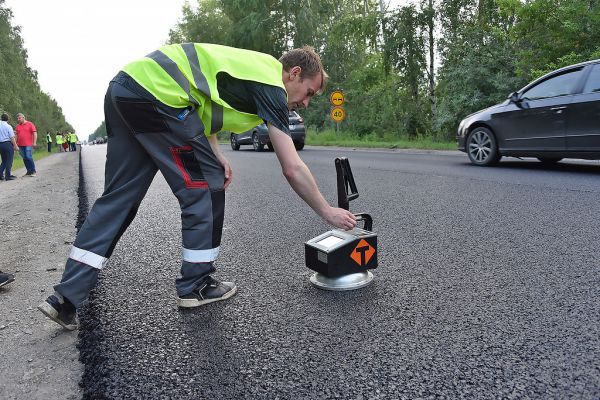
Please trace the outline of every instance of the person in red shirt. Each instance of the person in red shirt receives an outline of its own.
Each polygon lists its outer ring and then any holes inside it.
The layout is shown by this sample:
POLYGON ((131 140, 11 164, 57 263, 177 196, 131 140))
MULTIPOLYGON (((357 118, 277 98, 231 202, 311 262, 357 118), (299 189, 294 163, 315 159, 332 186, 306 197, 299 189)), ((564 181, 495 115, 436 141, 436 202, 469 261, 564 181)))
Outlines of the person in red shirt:
POLYGON ((17 144, 19 147, 20 153, 24 161, 25 166, 27 170, 26 176, 35 177, 36 175, 36 170, 32 155, 33 147, 37 146, 37 130, 35 126, 32 122, 26 120, 24 115, 21 113, 17 113, 17 119, 18 123, 15 128, 15 133, 17 137, 17 144))

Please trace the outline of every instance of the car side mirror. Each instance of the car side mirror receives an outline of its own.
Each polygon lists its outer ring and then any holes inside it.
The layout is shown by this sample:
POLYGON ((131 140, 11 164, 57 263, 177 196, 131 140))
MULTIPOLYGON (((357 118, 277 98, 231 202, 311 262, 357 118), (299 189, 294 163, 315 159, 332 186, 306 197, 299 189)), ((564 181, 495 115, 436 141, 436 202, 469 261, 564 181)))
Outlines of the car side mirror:
POLYGON ((510 102, 516 103, 520 102, 520 100, 518 92, 514 92, 510 94, 508 98, 510 102))

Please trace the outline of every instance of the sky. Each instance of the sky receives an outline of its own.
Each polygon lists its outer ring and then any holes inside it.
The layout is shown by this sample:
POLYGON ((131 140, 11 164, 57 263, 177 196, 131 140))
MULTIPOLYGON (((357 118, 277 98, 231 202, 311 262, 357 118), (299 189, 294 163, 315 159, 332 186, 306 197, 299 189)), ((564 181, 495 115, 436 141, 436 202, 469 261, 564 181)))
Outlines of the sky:
MULTIPOLYGON (((13 11, 12 24, 21 26, 21 35, 28 53, 28 66, 38 72, 38 81, 42 89, 57 101, 68 121, 74 128, 80 139, 85 139, 97 129, 103 120, 103 100, 109 81, 124 65, 148 54, 164 44, 168 37, 169 30, 175 26, 181 16, 185 0, 103 0, 97 1, 75 0, 5 0, 5 5, 13 11)), ((383 0, 392 7, 409 0, 383 0)))
POLYGON ((185 0, 111 0, 92 1, 78 0, 54 0, 50 1, 28 0, 5 0, 5 6, 13 11, 12 26, 19 25, 28 55, 28 65, 38 73, 38 80, 42 90, 55 99, 65 115, 67 120, 75 129, 80 139, 85 139, 96 130, 104 119, 103 110, 104 96, 110 80, 124 65, 153 51, 166 42, 170 28, 174 27, 182 14, 182 7, 185 0))

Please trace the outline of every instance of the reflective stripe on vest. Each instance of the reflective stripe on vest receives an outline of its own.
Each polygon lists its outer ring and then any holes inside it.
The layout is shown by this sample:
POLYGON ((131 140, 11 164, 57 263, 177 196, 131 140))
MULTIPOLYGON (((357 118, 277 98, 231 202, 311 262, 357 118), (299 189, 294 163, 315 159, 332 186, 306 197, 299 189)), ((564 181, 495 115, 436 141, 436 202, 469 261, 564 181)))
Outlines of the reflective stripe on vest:
POLYGON ((190 103, 194 104, 197 107, 199 104, 197 100, 191 96, 190 89, 190 83, 182 73, 176 63, 169 58, 162 52, 160 50, 156 50, 148 55, 147 57, 155 61, 185 92, 188 96, 190 103))
POLYGON ((193 43, 185 43, 181 45, 186 55, 191 68, 191 69, 195 84, 199 91, 206 95, 210 99, 211 95, 209 86, 205 76, 204 75, 201 70, 197 52, 193 43))
MULTIPOLYGON (((190 83, 180 70, 176 63, 159 50, 157 50, 146 56, 153 60, 183 89, 188 96, 190 103, 194 104, 196 109, 199 105, 198 101, 191 95, 190 83)), ((207 98, 211 98, 210 88, 205 77, 200 68, 198 57, 195 47, 192 43, 184 43, 182 47, 186 55, 191 68, 192 73, 196 86, 207 98)), ((211 101, 211 114, 210 133, 213 134, 219 132, 223 125, 223 107, 211 101)))

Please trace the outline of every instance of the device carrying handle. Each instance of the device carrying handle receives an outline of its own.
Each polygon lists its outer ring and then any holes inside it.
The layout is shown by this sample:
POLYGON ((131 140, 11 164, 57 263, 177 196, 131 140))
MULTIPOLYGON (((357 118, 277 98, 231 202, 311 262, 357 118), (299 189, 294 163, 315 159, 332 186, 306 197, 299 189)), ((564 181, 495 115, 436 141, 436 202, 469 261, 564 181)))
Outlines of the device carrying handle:
POLYGON ((349 211, 349 202, 354 199, 358 198, 359 194, 356 186, 352 172, 348 159, 345 157, 340 157, 335 159, 335 164, 337 175, 338 207, 349 211))
POLYGON ((363 230, 372 231, 372 228, 373 220, 370 214, 364 213, 359 213, 354 215, 357 219, 357 222, 362 221, 364 222, 363 230))

